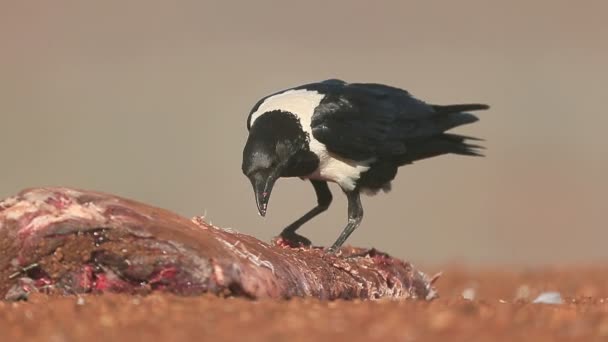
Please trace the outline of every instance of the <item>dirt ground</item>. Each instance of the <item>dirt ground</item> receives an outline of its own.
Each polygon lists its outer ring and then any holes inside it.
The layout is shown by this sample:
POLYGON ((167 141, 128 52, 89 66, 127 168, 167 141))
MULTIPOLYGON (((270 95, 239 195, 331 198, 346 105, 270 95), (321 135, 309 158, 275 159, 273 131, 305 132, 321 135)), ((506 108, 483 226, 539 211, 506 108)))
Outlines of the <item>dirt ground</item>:
POLYGON ((324 302, 310 299, 299 299, 287 301, 224 299, 208 296, 187 298, 158 294, 142 297, 109 294, 78 297, 49 297, 34 294, 28 302, 0 302, 0 336, 2 341, 104 341, 117 340, 188 341, 207 339, 212 340, 283 341, 325 340, 444 341, 448 338, 453 341, 504 341, 527 340, 535 341, 576 340, 587 341, 608 339, 608 267, 590 267, 544 268, 520 270, 470 270, 455 266, 442 268, 443 274, 437 285, 441 297, 431 302, 397 301, 379 301, 375 302, 347 301, 324 302), (543 291, 559 291, 565 303, 555 305, 530 303, 543 291))

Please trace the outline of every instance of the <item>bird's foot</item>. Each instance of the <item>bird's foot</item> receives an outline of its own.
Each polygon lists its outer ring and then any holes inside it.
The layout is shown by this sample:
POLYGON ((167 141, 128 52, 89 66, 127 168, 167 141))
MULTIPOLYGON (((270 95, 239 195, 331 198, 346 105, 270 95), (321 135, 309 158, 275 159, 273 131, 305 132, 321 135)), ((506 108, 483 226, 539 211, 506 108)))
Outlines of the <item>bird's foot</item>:
POLYGON ((274 239, 273 238, 273 242, 276 246, 294 248, 309 247, 313 244, 311 241, 305 237, 294 232, 283 232, 283 233, 274 239))
POLYGON ((370 257, 385 256, 386 254, 380 252, 374 248, 368 248, 370 249, 365 249, 354 252, 345 256, 344 258, 348 259, 352 259, 366 257, 370 257))

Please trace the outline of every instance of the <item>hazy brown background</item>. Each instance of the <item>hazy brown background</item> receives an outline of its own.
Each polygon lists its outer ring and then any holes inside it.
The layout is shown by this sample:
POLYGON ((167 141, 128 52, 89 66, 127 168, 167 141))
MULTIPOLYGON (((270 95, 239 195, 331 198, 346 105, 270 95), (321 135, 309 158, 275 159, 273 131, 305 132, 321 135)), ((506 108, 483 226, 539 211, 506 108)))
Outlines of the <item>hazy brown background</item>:
MULTIPOLYGON (((458 131, 487 138, 488 158, 443 157, 402 168, 392 194, 363 199, 366 215, 362 227, 349 239, 352 244, 377 247, 418 262, 523 263, 573 262, 607 260, 608 145, 606 141, 608 65, 608 1, 320 1, 229 2, 181 1, 75 1, 31 2, 2 0, 0 14, 0 146, 1 150, 0 197, 5 197, 29 186, 64 185, 111 192, 171 209, 187 216, 205 213, 214 224, 231 227, 267 240, 315 203, 313 189, 298 179, 280 181, 272 197, 267 219, 258 218, 249 182, 240 172, 241 152, 246 136, 245 120, 252 105, 264 94, 302 83, 335 77, 351 81, 381 82, 403 87, 425 100, 436 103, 483 102, 493 105, 492 111, 482 113, 482 121, 458 131)), ((346 203, 338 188, 332 187, 336 200, 330 211, 301 230, 318 244, 331 244, 345 224, 346 203)))

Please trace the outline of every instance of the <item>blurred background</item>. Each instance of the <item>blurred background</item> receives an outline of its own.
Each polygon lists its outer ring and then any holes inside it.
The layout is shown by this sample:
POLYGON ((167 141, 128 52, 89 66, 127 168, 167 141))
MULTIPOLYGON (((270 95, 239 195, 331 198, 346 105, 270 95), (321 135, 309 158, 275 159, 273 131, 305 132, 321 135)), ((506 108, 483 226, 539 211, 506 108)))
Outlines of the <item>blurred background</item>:
MULTIPOLYGON (((316 203, 312 186, 298 179, 283 179, 276 185, 266 219, 258 217, 250 184, 240 171, 248 111, 261 96, 290 86, 337 77, 352 82, 380 82, 404 88, 423 100, 440 104, 479 102, 491 104, 492 110, 480 113, 482 121, 455 131, 486 138, 487 158, 444 156, 402 168, 390 194, 364 198, 365 219, 348 243, 377 248, 421 264, 444 263, 526 265, 606 261, 608 170, 606 86, 608 82, 608 2, 551 0, 523 1, 320 1, 137 1, 103 1, 3 2, 0 17, 0 197, 7 197, 26 187, 60 185, 110 192, 172 210, 186 216, 204 215, 215 225, 233 228, 267 241, 316 203)), ((346 223, 346 201, 337 186, 333 186, 335 201, 330 210, 300 229, 316 244, 330 245, 346 223)))

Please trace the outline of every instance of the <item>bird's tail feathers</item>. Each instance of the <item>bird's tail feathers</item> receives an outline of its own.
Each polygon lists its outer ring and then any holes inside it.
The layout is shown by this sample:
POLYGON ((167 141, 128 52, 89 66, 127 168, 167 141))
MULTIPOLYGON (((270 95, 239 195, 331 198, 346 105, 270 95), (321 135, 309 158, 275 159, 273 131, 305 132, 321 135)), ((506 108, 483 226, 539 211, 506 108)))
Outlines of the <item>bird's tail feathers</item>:
POLYGON ((483 104, 456 104, 454 105, 433 105, 436 114, 433 118, 434 127, 437 131, 438 136, 417 149, 410 152, 414 160, 423 159, 444 154, 453 154, 471 156, 484 156, 482 150, 485 148, 470 141, 484 141, 481 139, 468 136, 450 133, 445 132, 459 126, 476 122, 480 119, 467 111, 485 110, 490 106, 483 104))
POLYGON ((433 118, 441 131, 447 131, 458 126, 474 123, 480 119, 476 116, 466 111, 471 111, 488 109, 490 106, 483 104, 457 104, 453 105, 447 105, 443 106, 439 105, 432 105, 437 115, 433 118))
POLYGON ((445 114, 462 112, 482 110, 486 110, 490 108, 490 105, 485 104, 472 103, 474 104, 465 104, 443 105, 433 105, 433 107, 437 113, 441 113, 445 114))
POLYGON ((451 113, 446 115, 442 115, 435 118, 437 124, 439 129, 443 132, 447 131, 458 126, 464 125, 468 124, 473 123, 480 119, 471 113, 455 112, 456 113, 451 113))
POLYGON ((444 133, 442 137, 445 142, 449 144, 449 153, 461 155, 474 156, 485 157, 481 150, 485 150, 485 147, 477 144, 472 144, 467 141, 483 141, 483 139, 462 135, 448 133, 444 133))

